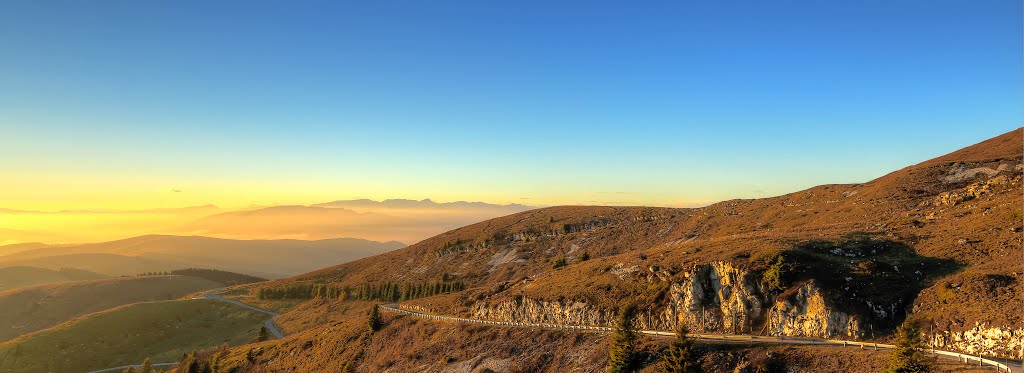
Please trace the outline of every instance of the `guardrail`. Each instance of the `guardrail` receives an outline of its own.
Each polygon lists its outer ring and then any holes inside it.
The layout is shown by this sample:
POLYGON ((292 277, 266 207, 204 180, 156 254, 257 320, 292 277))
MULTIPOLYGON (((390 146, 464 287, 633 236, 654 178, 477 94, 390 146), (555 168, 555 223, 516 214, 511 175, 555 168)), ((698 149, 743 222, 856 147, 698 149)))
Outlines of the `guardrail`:
MULTIPOLYGON (((862 349, 889 350, 896 348, 894 345, 855 341, 838 340, 776 336, 764 336, 725 334, 691 333, 687 337, 699 340, 734 342, 774 343, 792 344, 823 345, 850 347, 858 346, 862 349)), ((481 324, 486 325, 551 329, 577 331, 591 331, 605 333, 614 332, 613 328, 601 326, 589 326, 512 322, 473 319, 429 314, 417 311, 403 309, 398 305, 381 305, 380 308, 394 312, 432 320, 481 324)), ((960 361, 970 364, 976 361, 980 367, 987 365, 1005 372, 1015 372, 1009 365, 999 361, 971 355, 940 350, 928 349, 928 353, 956 358, 960 361)), ((673 337, 677 334, 672 332, 649 330, 638 330, 640 334, 664 337, 673 337)))

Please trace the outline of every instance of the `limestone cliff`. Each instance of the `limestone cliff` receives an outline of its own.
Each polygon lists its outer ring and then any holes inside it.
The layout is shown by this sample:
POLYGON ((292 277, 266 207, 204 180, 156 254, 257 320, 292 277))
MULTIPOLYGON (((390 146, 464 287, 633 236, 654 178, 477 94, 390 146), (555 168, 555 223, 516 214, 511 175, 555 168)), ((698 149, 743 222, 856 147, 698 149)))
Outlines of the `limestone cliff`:
POLYGON ((795 293, 788 297, 779 297, 768 313, 767 328, 768 334, 775 335, 817 337, 856 339, 862 336, 859 319, 845 312, 839 311, 832 307, 812 280, 798 287, 795 293))
POLYGON ((962 352, 975 355, 992 356, 1004 356, 1020 358, 1024 358, 1024 328, 1008 328, 992 327, 986 324, 978 323, 974 328, 958 332, 943 331, 932 336, 929 340, 932 347, 939 349, 962 352))
MULTIPOLYGON (((792 296, 782 299, 766 293, 760 283, 760 275, 736 267, 727 262, 715 262, 695 267, 683 275, 684 280, 669 284, 668 303, 663 309, 642 311, 635 320, 637 327, 644 329, 671 330, 684 323, 694 332, 709 332, 744 333, 831 338, 859 338, 862 332, 857 318, 839 310, 832 306, 813 282, 802 284, 792 296), (773 304, 767 310, 765 304, 773 304)), ((492 303, 482 302, 475 304, 472 317, 492 320, 573 325, 611 325, 615 318, 615 311, 591 306, 581 302, 539 300, 523 297, 492 303)))

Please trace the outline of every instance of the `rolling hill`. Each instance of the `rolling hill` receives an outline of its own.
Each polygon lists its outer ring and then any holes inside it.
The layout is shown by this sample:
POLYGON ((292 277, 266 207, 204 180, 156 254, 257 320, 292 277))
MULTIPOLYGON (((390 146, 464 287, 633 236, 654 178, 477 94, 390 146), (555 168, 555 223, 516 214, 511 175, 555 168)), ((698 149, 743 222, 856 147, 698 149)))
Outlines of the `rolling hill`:
POLYGON ((0 291, 4 290, 30 286, 104 278, 109 276, 82 269, 70 268, 66 266, 56 266, 56 269, 51 269, 19 265, 0 267, 0 291))
MULTIPOLYGON (((641 309, 636 321, 640 327, 667 330, 686 322, 696 331, 884 341, 909 315, 926 320, 928 338, 937 348, 993 356, 1021 358, 1021 259, 1022 129, 1018 129, 970 147, 896 171, 866 183, 825 185, 777 197, 728 201, 693 209, 626 207, 563 206, 533 210, 476 223, 429 238, 409 247, 290 278, 246 287, 254 294, 312 298, 278 318, 296 334, 264 345, 256 362, 271 370, 336 365, 337 360, 325 360, 326 350, 345 350, 345 357, 331 356, 372 370, 390 366, 418 366, 420 370, 441 370, 497 358, 539 369, 554 369, 564 356, 559 351, 537 360, 497 351, 530 349, 524 339, 462 339, 456 350, 421 340, 414 353, 389 340, 366 335, 356 325, 364 320, 359 310, 341 311, 349 299, 402 300, 407 306, 437 313, 492 320, 581 325, 609 325, 623 302, 637 302, 641 309), (342 332, 336 337, 307 349, 295 347, 330 330, 342 332), (389 361, 376 361, 353 350, 388 357, 389 361), (424 285, 436 290, 424 294, 424 285)), ((388 332, 411 338, 422 333, 455 333, 452 326, 405 321, 395 317, 396 328, 388 332)), ((571 335, 547 334, 542 344, 550 351, 581 340, 571 335)), ((602 369, 603 360, 579 369, 602 369)), ((496 333, 493 328, 482 328, 469 333, 496 333)), ((233 349, 235 359, 244 351, 233 349)))
POLYGON ((0 292, 0 341, 5 341, 20 335, 42 330, 84 315, 132 303, 175 299, 191 293, 222 287, 222 283, 196 277, 182 276, 150 276, 107 279, 32 287, 0 292))
POLYGON ((205 299, 138 303, 124 306, 82 317, 48 329, 28 334, 0 344, 0 372, 79 372, 114 367, 151 358, 155 361, 172 361, 193 350, 217 346, 221 344, 240 345, 256 337, 266 316, 229 303, 205 299))

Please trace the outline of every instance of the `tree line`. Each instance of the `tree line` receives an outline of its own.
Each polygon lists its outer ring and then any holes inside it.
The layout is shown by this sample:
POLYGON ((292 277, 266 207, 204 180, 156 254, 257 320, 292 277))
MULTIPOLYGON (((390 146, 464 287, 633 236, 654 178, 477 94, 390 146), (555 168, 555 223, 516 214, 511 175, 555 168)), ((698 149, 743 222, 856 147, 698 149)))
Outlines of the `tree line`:
POLYGON ((424 297, 460 291, 466 289, 463 281, 436 281, 434 282, 408 283, 394 283, 388 282, 377 284, 365 283, 355 287, 349 286, 340 287, 326 284, 296 284, 270 288, 260 288, 257 293, 258 299, 311 299, 316 298, 391 302, 404 301, 424 297))
POLYGON ((224 284, 228 286, 267 281, 267 279, 243 274, 220 270, 199 268, 185 268, 168 271, 158 271, 141 273, 134 276, 136 277, 157 276, 167 276, 171 275, 197 277, 224 284))

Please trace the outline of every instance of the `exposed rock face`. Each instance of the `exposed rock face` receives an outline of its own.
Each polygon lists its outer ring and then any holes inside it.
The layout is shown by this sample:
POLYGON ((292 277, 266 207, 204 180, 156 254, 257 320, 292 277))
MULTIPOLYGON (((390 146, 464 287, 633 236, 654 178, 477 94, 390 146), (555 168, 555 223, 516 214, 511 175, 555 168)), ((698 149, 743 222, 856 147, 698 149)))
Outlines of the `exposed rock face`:
POLYGON ((1019 359, 1024 357, 1022 350, 1024 346, 1024 329, 1020 328, 1016 329, 1008 328, 991 327, 985 324, 976 324, 974 328, 960 332, 953 332, 945 331, 930 338, 930 343, 934 348, 954 351, 958 351, 975 355, 1015 357, 1019 359))
POLYGON ((846 313, 836 310, 830 306, 813 281, 809 281, 798 288, 795 294, 790 297, 779 297, 789 299, 778 299, 768 314, 767 327, 769 334, 776 335, 818 337, 840 337, 856 339, 862 335, 859 320, 846 313))
MULTIPOLYGON (((697 266, 686 273, 683 282, 671 283, 666 308, 639 314, 635 320, 636 326, 642 329, 673 330, 684 322, 693 332, 760 333, 758 326, 767 318, 769 324, 763 329, 767 334, 776 335, 820 337, 826 338, 845 337, 856 338, 861 336, 860 323, 856 318, 833 308, 813 283, 803 284, 794 296, 786 300, 776 300, 770 310, 765 310, 766 296, 760 284, 760 276, 723 262, 697 266)), ((520 298, 489 305, 483 302, 476 304, 473 317, 492 320, 573 325, 611 325, 615 319, 615 311, 596 308, 581 302, 546 301, 527 298, 520 298)))
POLYGON ((663 325, 672 330, 684 323, 696 332, 727 331, 748 332, 754 323, 754 319, 761 316, 763 293, 758 280, 759 276, 753 276, 746 271, 740 270, 728 263, 716 262, 711 264, 698 266, 685 275, 685 281, 671 285, 669 295, 670 300, 662 316, 663 325))
POLYGON ((610 324, 614 317, 614 313, 590 307, 581 302, 541 301, 525 298, 514 300, 507 300, 489 307, 483 303, 477 303, 472 317, 476 318, 492 320, 569 325, 588 325, 593 326, 610 324))
POLYGON ((990 177, 1003 172, 1010 172, 1014 170, 1019 171, 1024 170, 1024 164, 1018 164, 1014 165, 1009 163, 1001 163, 996 168, 986 167, 981 167, 969 168, 964 164, 957 164, 947 172, 947 174, 941 177, 941 181, 945 183, 954 183, 968 181, 980 174, 990 177))

